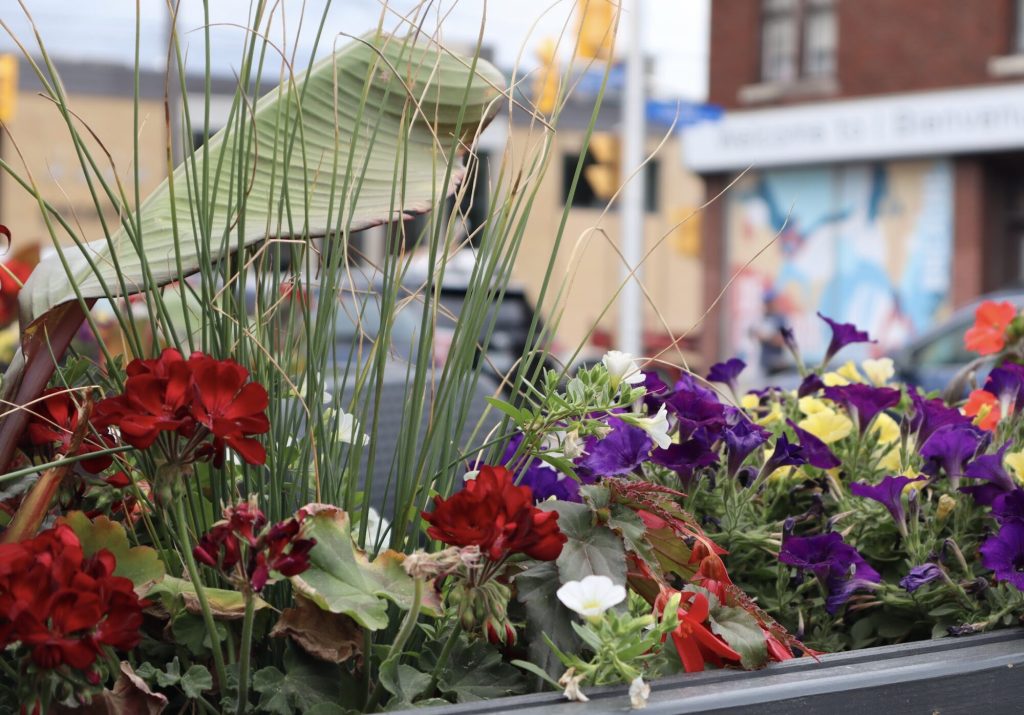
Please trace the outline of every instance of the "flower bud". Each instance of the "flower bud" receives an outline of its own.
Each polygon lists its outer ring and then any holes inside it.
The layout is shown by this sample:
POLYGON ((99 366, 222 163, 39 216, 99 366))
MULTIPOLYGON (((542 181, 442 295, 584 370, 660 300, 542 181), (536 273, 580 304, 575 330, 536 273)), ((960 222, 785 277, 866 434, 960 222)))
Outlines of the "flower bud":
POLYGON ((936 517, 939 522, 944 522, 955 509, 956 507, 956 502, 955 498, 948 494, 944 494, 939 497, 936 513, 936 517))
POLYGON ((514 646, 517 640, 516 631, 509 622, 492 618, 488 618, 485 624, 485 632, 490 643, 494 645, 507 646, 514 646))

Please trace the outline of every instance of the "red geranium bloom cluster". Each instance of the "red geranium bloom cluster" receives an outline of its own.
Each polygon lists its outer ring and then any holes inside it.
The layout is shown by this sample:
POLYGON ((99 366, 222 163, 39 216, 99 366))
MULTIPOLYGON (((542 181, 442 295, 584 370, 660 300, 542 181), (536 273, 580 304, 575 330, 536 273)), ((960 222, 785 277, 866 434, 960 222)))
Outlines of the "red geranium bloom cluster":
MULTIPOLYGON (((24 433, 22 441, 24 446, 34 448, 44 447, 51 448, 56 455, 71 456, 71 439, 79 424, 79 410, 70 392, 59 388, 52 388, 44 391, 39 401, 32 405, 32 415, 24 433)), ((95 434, 89 431, 74 454, 81 455, 99 451, 113 445, 108 434, 95 434)), ((84 470, 95 474, 101 472, 110 466, 113 460, 109 454, 81 461, 84 470)))
POLYGON ((17 258, 12 258, 0 266, 0 326, 5 326, 14 321, 18 315, 18 295, 22 286, 34 269, 32 264, 17 258))
POLYGON ((116 564, 115 557, 108 550, 101 550, 86 559, 78 538, 68 526, 60 525, 26 541, 0 545, 0 649, 18 641, 27 651, 38 668, 50 670, 66 666, 79 671, 88 671, 107 647, 128 652, 139 643, 143 603, 138 598, 129 579, 112 575, 116 564))
POLYGON ((260 592, 269 581, 271 570, 288 577, 300 574, 309 567, 309 553, 316 542, 312 539, 299 538, 301 527, 299 520, 292 518, 268 527, 266 517, 253 500, 224 508, 224 519, 213 526, 211 530, 201 538, 193 553, 198 562, 219 570, 233 580, 248 587, 255 592, 260 592))
POLYGON ((265 449, 253 436, 270 430, 265 411, 269 401, 266 389, 258 383, 248 382, 249 372, 233 360, 216 360, 202 353, 193 353, 187 360, 176 350, 168 347, 157 359, 135 360, 128 365, 124 394, 101 401, 96 410, 96 423, 117 426, 126 442, 140 449, 149 448, 163 434, 171 437, 162 447, 169 462, 180 464, 211 457, 217 467, 223 464, 225 447, 231 448, 250 464, 264 464, 266 459, 265 449))
POLYGON ((1008 328, 1016 316, 1017 310, 1013 304, 1007 301, 1001 302, 985 301, 976 309, 976 319, 974 325, 966 331, 964 341, 967 349, 983 355, 988 355, 997 353, 1005 347, 1008 328))
POLYGON ((434 498, 434 512, 422 512, 423 518, 431 525, 427 532, 430 537, 453 546, 478 546, 482 552, 493 561, 499 561, 511 554, 521 552, 537 560, 550 561, 558 557, 567 538, 558 528, 556 511, 543 511, 533 506, 533 494, 528 486, 515 486, 512 473, 504 467, 483 466, 475 479, 468 481, 463 489, 448 499, 434 498))

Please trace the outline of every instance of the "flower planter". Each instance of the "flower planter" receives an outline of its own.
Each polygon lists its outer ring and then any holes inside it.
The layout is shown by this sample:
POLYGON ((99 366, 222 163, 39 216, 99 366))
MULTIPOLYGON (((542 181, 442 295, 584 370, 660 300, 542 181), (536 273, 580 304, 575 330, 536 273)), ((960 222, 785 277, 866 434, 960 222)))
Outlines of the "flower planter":
MULTIPOLYGON (((818 664, 809 659, 790 660, 753 672, 728 670, 665 678, 652 684, 647 714, 720 713, 780 715, 799 712, 860 715, 884 708, 885 715, 932 713, 995 714, 1021 712, 1021 694, 1024 690, 1024 629, 1011 629, 986 634, 873 648, 822 656, 818 664)), ((585 704, 567 702, 557 693, 511 697, 493 701, 409 710, 422 715, 493 713, 590 715, 629 712, 630 706, 626 686, 585 689, 591 701, 585 704)))

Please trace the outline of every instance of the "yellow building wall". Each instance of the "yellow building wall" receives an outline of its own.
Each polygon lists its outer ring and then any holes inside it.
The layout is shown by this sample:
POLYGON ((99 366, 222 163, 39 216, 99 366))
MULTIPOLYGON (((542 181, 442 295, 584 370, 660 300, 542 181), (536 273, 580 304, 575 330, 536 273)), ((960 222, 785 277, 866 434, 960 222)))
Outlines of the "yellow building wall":
MULTIPOLYGON (((14 116, 2 141, 2 156, 24 178, 34 180, 44 198, 50 202, 84 240, 103 239, 103 229, 66 124, 54 102, 24 90, 19 94, 14 116)), ((133 133, 133 100, 128 87, 125 97, 69 95, 69 106, 80 119, 76 125, 108 184, 115 186, 114 177, 119 177, 130 200, 134 198, 133 133)), ((31 244, 51 245, 51 239, 35 199, 9 176, 3 173, 0 177, 0 221, 12 231, 15 250, 31 244)), ((144 199, 166 176, 166 130, 163 101, 142 99, 140 106, 139 159, 140 198, 144 199)), ((117 209, 104 197, 102 214, 112 232, 118 225, 117 209)), ((70 240, 65 232, 57 227, 62 243, 70 240)))
MULTIPOLYGON (((645 332, 678 338, 689 330, 694 339, 701 328, 694 327, 702 311, 702 284, 699 237, 699 214, 678 230, 672 228, 703 202, 703 185, 699 178, 683 169, 679 144, 673 137, 658 150, 658 211, 646 215, 645 250, 652 251, 643 266, 642 283, 649 295, 645 305, 645 332)), ((561 304, 565 308, 555 336, 561 352, 571 352, 597 328, 610 334, 614 342, 618 319, 615 303, 608 307, 621 283, 622 262, 617 251, 620 239, 620 211, 613 209, 604 214, 598 209, 571 209, 548 295, 553 297, 560 286, 565 286, 561 304)), ((564 206, 563 199, 563 155, 578 155, 582 146, 583 132, 559 129, 552 146, 550 164, 531 211, 524 240, 514 272, 514 280, 525 287, 531 299, 537 300, 564 206)), ((512 126, 506 149, 516 166, 540 149, 542 138, 538 130, 512 126)), ((673 352, 662 357, 678 365, 684 358, 692 364, 694 354, 688 350, 683 355, 673 352)), ((553 308, 549 297, 542 309, 551 321, 553 308)), ((659 145, 653 138, 646 147, 652 153, 659 145)))

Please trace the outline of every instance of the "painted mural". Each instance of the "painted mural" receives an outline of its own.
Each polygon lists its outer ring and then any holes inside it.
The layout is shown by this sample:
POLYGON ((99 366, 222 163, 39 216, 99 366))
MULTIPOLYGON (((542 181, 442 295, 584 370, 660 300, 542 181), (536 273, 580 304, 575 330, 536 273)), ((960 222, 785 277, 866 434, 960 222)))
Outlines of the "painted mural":
POLYGON ((953 170, 949 161, 935 160, 773 170, 748 175, 728 194, 726 259, 728 275, 734 279, 728 290, 725 350, 768 372, 788 359, 765 339, 783 323, 792 328, 808 362, 820 360, 827 344, 829 329, 814 315, 817 311, 868 330, 879 342, 848 353, 853 358, 887 354, 942 317, 948 309, 953 228, 953 170))

